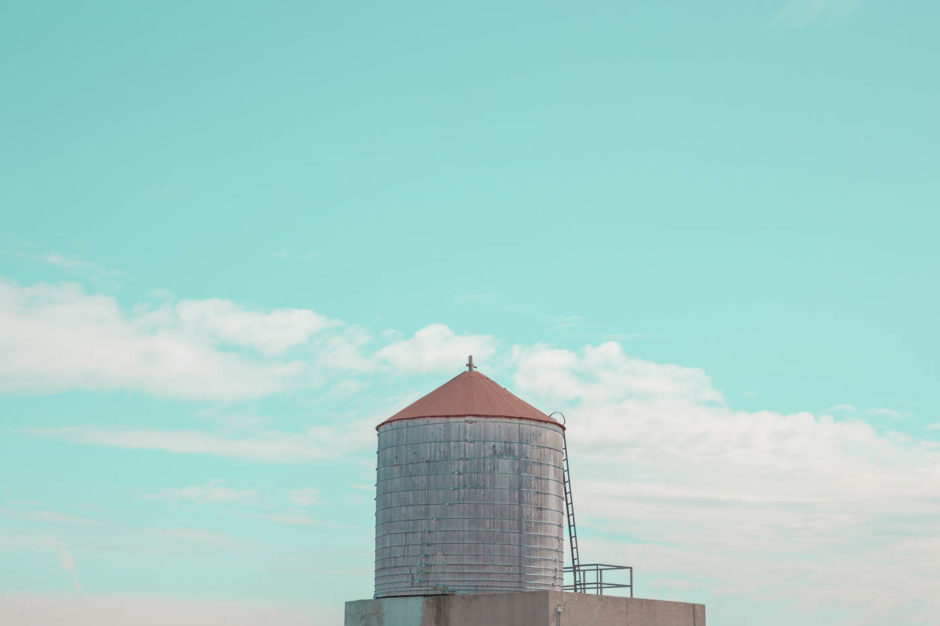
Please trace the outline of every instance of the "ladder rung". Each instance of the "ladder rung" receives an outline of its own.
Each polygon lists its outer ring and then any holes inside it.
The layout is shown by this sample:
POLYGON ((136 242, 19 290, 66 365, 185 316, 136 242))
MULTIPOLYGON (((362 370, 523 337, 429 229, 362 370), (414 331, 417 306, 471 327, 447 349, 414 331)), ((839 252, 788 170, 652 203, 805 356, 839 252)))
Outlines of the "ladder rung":
POLYGON ((574 586, 575 591, 584 591, 584 574, 580 569, 580 562, 573 502, 573 495, 571 487, 570 472, 566 437, 563 430, 563 469, 565 504, 566 504, 566 516, 568 527, 569 540, 575 585, 574 586))

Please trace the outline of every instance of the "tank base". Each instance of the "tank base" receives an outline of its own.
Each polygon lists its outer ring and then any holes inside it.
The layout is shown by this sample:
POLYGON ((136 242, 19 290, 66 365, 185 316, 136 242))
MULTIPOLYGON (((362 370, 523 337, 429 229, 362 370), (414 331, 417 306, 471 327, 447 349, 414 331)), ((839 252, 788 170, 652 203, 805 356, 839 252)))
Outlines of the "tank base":
POLYGON ((515 593, 398 597, 351 601, 345 604, 345 626, 701 626, 705 626, 705 606, 701 604, 548 591, 515 593))

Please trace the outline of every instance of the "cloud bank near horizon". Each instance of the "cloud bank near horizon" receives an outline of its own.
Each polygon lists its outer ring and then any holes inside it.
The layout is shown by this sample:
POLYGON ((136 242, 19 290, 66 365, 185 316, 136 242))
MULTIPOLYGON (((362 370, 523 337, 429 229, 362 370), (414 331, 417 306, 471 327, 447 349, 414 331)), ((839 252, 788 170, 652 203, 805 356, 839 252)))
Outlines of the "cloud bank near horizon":
MULTIPOLYGON (((129 389, 157 396, 226 404, 313 387, 327 388, 382 373, 402 377, 449 372, 471 352, 498 364, 515 392, 537 406, 561 407, 569 417, 569 444, 585 552, 636 565, 653 587, 699 589, 741 597, 757 594, 797 601, 810 610, 831 602, 857 607, 852 624, 916 623, 916 611, 940 611, 940 602, 931 591, 940 583, 940 547, 934 523, 940 516, 940 444, 875 427, 870 422, 903 419, 899 413, 883 407, 864 411, 847 404, 816 412, 741 411, 731 407, 703 369, 634 358, 616 341, 569 350, 547 345, 512 345, 487 335, 459 334, 441 323, 428 326, 407 337, 392 330, 374 337, 364 329, 302 309, 259 310, 222 299, 144 302, 126 312, 112 296, 87 293, 77 284, 23 286, 0 281, 0 392, 47 393, 77 389, 129 389)), ((235 458, 256 463, 311 463, 326 459, 367 459, 374 451, 373 421, 359 420, 346 424, 318 424, 298 433, 259 427, 234 434, 210 429, 165 429, 154 423, 132 428, 81 423, 25 430, 30 435, 89 445, 235 458)), ((237 484, 163 488, 153 499, 237 500, 249 507, 257 495, 237 484)), ((294 494, 294 504, 318 500, 314 491, 294 494)))
POLYGON ((418 330, 411 338, 400 337, 366 353, 374 339, 361 328, 334 320, 307 309, 258 310, 219 298, 176 300, 163 298, 137 304, 127 313, 113 296, 87 293, 79 283, 20 285, 0 278, 0 392, 51 393, 74 390, 131 390, 164 397, 212 401, 239 401, 268 396, 292 390, 319 386, 324 375, 339 372, 359 374, 380 371, 423 373, 451 369, 471 352, 485 358, 495 352, 494 338, 483 335, 459 335, 440 323, 418 330))

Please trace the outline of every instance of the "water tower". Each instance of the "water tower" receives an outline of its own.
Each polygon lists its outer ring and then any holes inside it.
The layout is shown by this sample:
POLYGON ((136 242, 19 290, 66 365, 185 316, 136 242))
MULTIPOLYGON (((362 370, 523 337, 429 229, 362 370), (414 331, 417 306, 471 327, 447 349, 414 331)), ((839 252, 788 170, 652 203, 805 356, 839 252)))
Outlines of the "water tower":
POLYGON ((473 369, 472 359, 464 372, 379 424, 376 508, 375 597, 506 592, 562 589, 565 507, 563 460, 563 425, 473 369))
POLYGON ((345 626, 706 626, 704 605, 633 598, 632 568, 602 564, 580 565, 570 484, 564 424, 522 400, 475 369, 471 356, 465 371, 378 425, 374 599, 346 602, 345 626), (628 582, 618 583, 603 578, 613 570, 628 571, 628 582), (573 565, 563 568, 565 528, 573 565), (605 593, 629 590, 630 597, 599 597, 605 593), (572 583, 564 584, 564 571, 572 572, 572 583))

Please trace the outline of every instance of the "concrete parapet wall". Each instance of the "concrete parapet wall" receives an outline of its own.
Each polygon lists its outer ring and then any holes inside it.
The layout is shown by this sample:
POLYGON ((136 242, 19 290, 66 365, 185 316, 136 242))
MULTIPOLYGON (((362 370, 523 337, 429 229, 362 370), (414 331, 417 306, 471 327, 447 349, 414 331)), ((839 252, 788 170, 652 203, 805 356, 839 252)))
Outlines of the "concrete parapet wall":
POLYGON ((532 592, 404 597, 346 602, 345 626, 706 626, 704 605, 669 601, 544 591, 532 592))
POLYGON ((560 622, 548 622, 553 626, 591 626, 595 625, 640 626, 705 626, 705 606, 701 604, 634 598, 625 598, 584 594, 551 592, 549 603, 557 615, 557 608, 562 607, 560 622))

